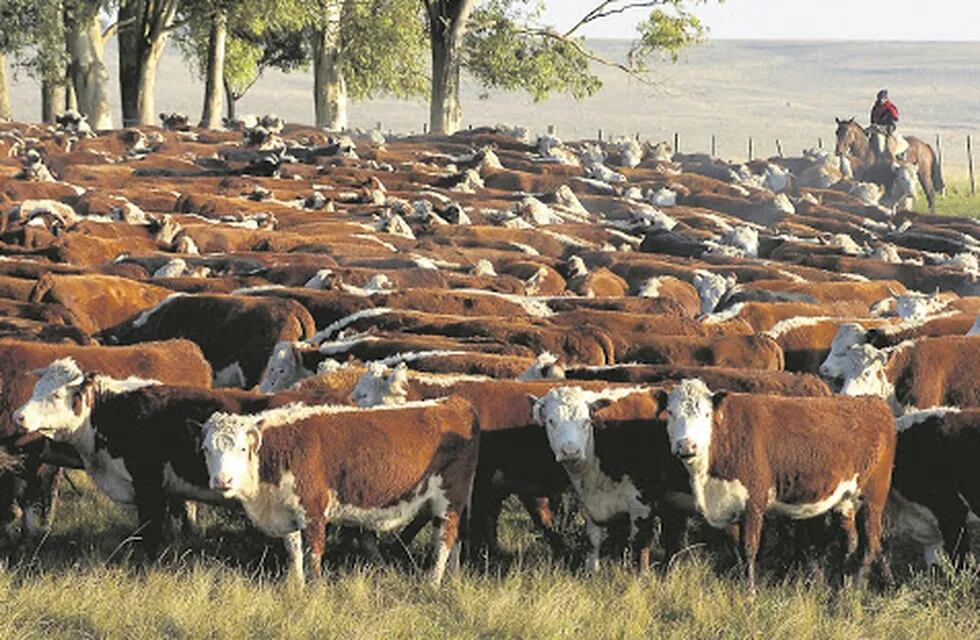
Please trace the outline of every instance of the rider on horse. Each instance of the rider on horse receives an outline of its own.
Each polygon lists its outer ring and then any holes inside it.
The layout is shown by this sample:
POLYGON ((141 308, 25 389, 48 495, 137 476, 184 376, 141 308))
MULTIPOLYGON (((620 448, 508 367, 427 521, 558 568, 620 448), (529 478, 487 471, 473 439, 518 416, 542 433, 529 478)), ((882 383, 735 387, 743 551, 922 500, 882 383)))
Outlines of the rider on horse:
POLYGON ((888 91, 884 89, 878 92, 876 101, 871 112, 871 121, 870 136, 877 155, 882 156, 884 151, 891 150, 895 157, 901 159, 908 148, 908 144, 904 137, 895 134, 899 120, 899 111, 897 107, 889 98, 888 91), (885 138, 883 146, 876 138, 880 135, 885 138))

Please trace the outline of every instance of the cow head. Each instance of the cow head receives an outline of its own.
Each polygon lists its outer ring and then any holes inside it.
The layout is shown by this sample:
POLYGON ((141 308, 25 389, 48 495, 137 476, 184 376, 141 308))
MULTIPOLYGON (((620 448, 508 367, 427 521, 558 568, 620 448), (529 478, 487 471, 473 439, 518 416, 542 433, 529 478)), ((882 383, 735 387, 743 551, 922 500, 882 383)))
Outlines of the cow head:
POLYGON ((253 417, 216 412, 202 425, 197 425, 201 429, 202 441, 202 448, 208 472, 210 488, 228 498, 252 496, 258 487, 259 467, 258 453, 262 442, 262 422, 253 417))
POLYGON ((304 378, 311 376, 312 372, 306 369, 303 362, 301 352, 293 342, 284 341, 278 343, 273 350, 261 377, 258 390, 263 393, 273 393, 287 389, 304 378))
POLYGON ((714 409, 713 395, 707 385, 699 379, 686 379, 669 394, 667 402, 668 418, 668 433, 672 453, 692 468, 706 468, 711 441, 714 409))
POLYGON ((698 270, 695 274, 692 282, 701 300, 701 312, 705 314, 712 313, 725 295, 736 283, 736 278, 733 274, 727 278, 706 270, 698 270))
POLYGON ((518 377, 519 380, 534 380, 565 379, 565 372, 558 359, 554 354, 546 351, 542 353, 538 356, 533 364, 518 377))
POLYGON ((549 443, 558 463, 573 464, 584 462, 594 455, 594 442, 593 425, 595 413, 614 401, 578 387, 556 387, 540 398, 529 396, 532 408, 532 417, 535 422, 545 427, 549 443))
POLYGON ((867 332, 860 323, 845 323, 840 325, 832 343, 830 352, 819 368, 820 375, 828 380, 836 380, 843 377, 848 358, 848 354, 851 347, 867 343, 867 332))
POLYGON ((896 296, 896 314, 903 319, 924 319, 930 315, 940 311, 949 304, 949 300, 943 300, 942 296, 937 292, 932 295, 914 291, 910 291, 904 294, 896 296))
POLYGON ((841 395, 856 396, 871 395, 888 399, 894 394, 894 387, 888 380, 885 369, 889 358, 889 354, 868 344, 853 345, 848 351, 842 372, 843 382, 840 389, 841 395))
POLYGON ((407 401, 408 389, 408 380, 407 367, 403 361, 389 373, 388 367, 380 363, 372 363, 368 366, 368 370, 360 377, 350 397, 351 401, 362 407, 369 407, 381 405, 398 405, 403 404, 407 401))
POLYGON ((84 374, 72 358, 63 358, 54 362, 42 369, 32 372, 41 377, 36 383, 31 398, 13 414, 13 420, 18 429, 29 432, 39 432, 54 438, 64 438, 78 431, 88 420, 95 393, 95 374, 84 374))

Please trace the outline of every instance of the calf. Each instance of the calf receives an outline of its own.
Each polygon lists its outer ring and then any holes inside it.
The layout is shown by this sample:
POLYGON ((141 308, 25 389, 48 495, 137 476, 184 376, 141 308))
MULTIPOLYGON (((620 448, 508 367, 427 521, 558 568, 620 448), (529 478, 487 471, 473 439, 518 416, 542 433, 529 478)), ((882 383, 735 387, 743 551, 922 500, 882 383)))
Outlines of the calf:
POLYGON ((598 570, 600 549, 608 527, 625 516, 630 523, 630 537, 635 557, 641 570, 648 569, 655 514, 661 517, 668 559, 680 548, 679 542, 683 534, 684 516, 666 503, 667 488, 672 486, 676 494, 684 491, 683 469, 670 456, 663 422, 656 419, 660 411, 657 401, 648 390, 625 388, 600 392, 587 391, 579 387, 556 387, 540 398, 529 396, 535 421, 544 428, 555 459, 563 466, 583 505, 586 515, 586 531, 591 544, 587 567, 592 572, 598 570))
POLYGON ((971 547, 967 523, 968 513, 980 514, 980 476, 975 468, 980 455, 980 409, 964 410, 946 407, 908 414, 897 420, 898 438, 891 492, 892 521, 895 529, 909 533, 913 539, 925 546, 926 565, 936 565, 941 552, 944 548, 953 563, 961 567, 971 547))
POLYGON ((647 336, 622 353, 616 353, 618 361, 685 366, 715 366, 776 371, 782 370, 784 366, 784 352, 775 340, 765 335, 703 337, 695 336, 647 336))
POLYGON ((810 519, 831 511, 838 513, 847 536, 846 556, 852 556, 858 548, 858 534, 855 522, 856 510, 863 510, 862 527, 865 539, 865 554, 857 577, 861 582, 880 553, 882 516, 889 489, 896 442, 893 418, 886 405, 877 398, 784 398, 766 395, 713 393, 700 379, 688 379, 660 400, 667 402, 670 449, 686 465, 697 508, 712 526, 720 528, 739 524, 750 589, 755 590, 755 559, 759 546, 764 514, 774 513, 794 519, 810 519))
POLYGON ((291 561, 291 578, 302 581, 304 551, 309 555, 309 575, 319 578, 328 522, 345 523, 385 532, 407 525, 420 515, 429 516, 436 527, 435 562, 430 579, 438 586, 456 542, 459 523, 471 491, 477 460, 479 428, 470 403, 454 398, 402 406, 398 408, 362 409, 326 405, 306 408, 289 407, 251 416, 216 413, 203 425, 204 447, 211 488, 226 498, 240 500, 254 525, 269 535, 283 538, 291 561))

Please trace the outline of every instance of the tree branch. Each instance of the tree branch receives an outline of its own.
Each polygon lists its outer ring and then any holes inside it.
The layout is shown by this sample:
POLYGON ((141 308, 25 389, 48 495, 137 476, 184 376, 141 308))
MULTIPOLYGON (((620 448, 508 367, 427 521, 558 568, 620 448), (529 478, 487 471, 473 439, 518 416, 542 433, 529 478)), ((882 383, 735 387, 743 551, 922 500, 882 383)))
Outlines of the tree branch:
POLYGON ((572 47, 583 56, 593 62, 622 71, 639 82, 650 87, 659 88, 659 85, 629 65, 611 60, 598 54, 575 39, 551 30, 522 28, 517 31, 526 35, 544 37, 562 42, 567 45, 572 47))
POLYGON ((571 28, 562 35, 567 38, 571 36, 582 27, 597 20, 613 15, 621 14, 633 9, 644 8, 650 8, 667 4, 669 3, 665 0, 640 0, 616 7, 616 3, 623 0, 605 0, 599 4, 588 12, 571 28))

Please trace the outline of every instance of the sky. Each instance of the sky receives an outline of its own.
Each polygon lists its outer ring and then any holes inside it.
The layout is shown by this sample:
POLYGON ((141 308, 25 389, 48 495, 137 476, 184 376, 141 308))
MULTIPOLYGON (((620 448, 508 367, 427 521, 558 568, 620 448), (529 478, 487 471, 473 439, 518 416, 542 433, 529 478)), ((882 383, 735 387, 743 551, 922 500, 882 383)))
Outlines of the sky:
MULTIPOLYGON (((711 0, 695 11, 710 28, 710 37, 718 39, 864 40, 980 41, 980 0, 726 0, 721 4, 711 0)), ((545 22, 567 29, 600 0, 545 0, 546 8, 545 22)), ((642 15, 641 11, 608 17, 584 30, 583 35, 595 38, 633 38, 637 19, 642 15)))

